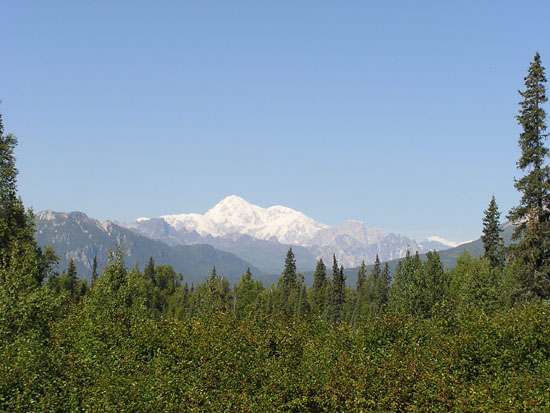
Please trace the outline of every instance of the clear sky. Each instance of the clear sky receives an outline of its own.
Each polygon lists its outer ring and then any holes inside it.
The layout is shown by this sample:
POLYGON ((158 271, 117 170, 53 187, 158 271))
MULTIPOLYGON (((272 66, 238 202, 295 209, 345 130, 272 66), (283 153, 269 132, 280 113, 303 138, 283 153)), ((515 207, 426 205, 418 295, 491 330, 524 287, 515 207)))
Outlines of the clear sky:
POLYGON ((6 130, 18 136, 19 189, 26 205, 39 210, 82 211, 95 218, 128 221, 143 216, 205 211, 227 195, 236 194, 263 207, 279 204, 299 210, 321 222, 336 226, 349 219, 363 220, 364 225, 421 239, 435 234, 458 242, 479 237, 482 217, 493 193, 504 216, 520 197, 513 186, 519 156, 517 114, 523 79, 536 51, 541 54, 543 65, 550 69, 550 2, 546 1, 126 1, 52 1, 0 0, 0 106, 6 130))

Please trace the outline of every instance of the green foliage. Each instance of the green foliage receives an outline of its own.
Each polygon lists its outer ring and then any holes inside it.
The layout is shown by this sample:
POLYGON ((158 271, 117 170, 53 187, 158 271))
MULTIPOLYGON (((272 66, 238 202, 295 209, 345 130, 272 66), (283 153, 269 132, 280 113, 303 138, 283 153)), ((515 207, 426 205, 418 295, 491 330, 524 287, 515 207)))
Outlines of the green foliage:
MULTIPOLYGON (((363 260, 360 267, 359 268, 357 276, 356 289, 357 293, 358 292, 362 291, 365 285, 366 281, 366 268, 365 261, 363 260)), ((378 256, 377 254, 377 258, 378 260, 378 256)))
POLYGON ((506 305, 506 298, 503 294, 503 276, 501 270, 497 267, 487 258, 474 258, 466 251, 457 261, 457 265, 450 275, 449 295, 455 302, 457 312, 461 314, 468 313, 474 310, 474 309, 489 314, 506 305))
POLYGON ((395 276, 395 280, 390 289, 390 296, 391 306, 396 310, 414 316, 425 318, 431 317, 435 305, 443 301, 448 283, 448 274, 444 272, 442 263, 436 251, 427 253, 427 259, 425 263, 422 262, 417 254, 413 257, 408 253, 396 271, 395 276))
POLYGON ((278 281, 276 294, 275 297, 275 307, 277 311, 288 316, 295 315, 301 291, 303 281, 303 277, 299 280, 296 269, 295 257, 291 247, 289 248, 285 260, 285 265, 281 276, 278 281))
POLYGON ((504 245, 501 235, 500 222, 499 223, 500 216, 494 195, 493 195, 487 210, 484 211, 483 224, 483 233, 481 237, 484 247, 484 257, 488 259, 494 267, 502 268, 504 263, 503 249, 504 245))
POLYGON ((344 308, 346 295, 345 294, 345 276, 343 267, 339 267, 335 255, 333 255, 333 263, 332 280, 329 291, 328 300, 327 313, 326 317, 329 322, 336 323, 340 322, 344 320, 344 308))
POLYGON ((328 295, 328 282, 326 272, 326 267, 322 259, 319 259, 317 262, 315 271, 310 295, 311 309, 313 313, 319 316, 324 316, 326 310, 328 295))
POLYGON ((250 268, 248 268, 245 274, 242 275, 239 283, 235 288, 236 309, 235 310, 237 317, 242 318, 252 314, 259 310, 258 298, 264 289, 261 282, 253 280, 250 268))
POLYGON ((92 264, 92 273, 91 277, 92 285, 96 281, 99 275, 98 272, 98 267, 97 256, 94 256, 94 258, 92 264))
POLYGON ((136 313, 126 318, 99 317, 87 302, 54 324, 48 346, 34 340, 17 338, 0 344, 0 409, 8 411, 26 410, 49 411, 259 411, 545 411, 550 408, 550 399, 547 390, 550 385, 550 311, 546 305, 533 305, 497 312, 490 316, 473 311, 466 314, 450 329, 437 320, 422 320, 392 313, 352 328, 346 324, 335 325, 316 319, 285 318, 254 316, 238 319, 229 313, 213 313, 205 317, 180 320, 174 318, 155 320, 136 313))
POLYGON ((529 68, 528 74, 525 78, 525 90, 519 93, 522 97, 520 113, 517 117, 518 122, 522 128, 519 140, 519 145, 522 153, 517 165, 519 169, 526 173, 523 177, 516 181, 515 186, 522 194, 520 205, 510 210, 509 219, 517 225, 513 238, 518 241, 511 249, 512 258, 520 261, 522 266, 520 276, 522 286, 516 298, 522 301, 527 301, 550 298, 550 168, 546 163, 549 150, 544 144, 547 137, 546 130, 546 114, 542 106, 547 100, 545 93, 545 87, 546 79, 538 52, 529 68))

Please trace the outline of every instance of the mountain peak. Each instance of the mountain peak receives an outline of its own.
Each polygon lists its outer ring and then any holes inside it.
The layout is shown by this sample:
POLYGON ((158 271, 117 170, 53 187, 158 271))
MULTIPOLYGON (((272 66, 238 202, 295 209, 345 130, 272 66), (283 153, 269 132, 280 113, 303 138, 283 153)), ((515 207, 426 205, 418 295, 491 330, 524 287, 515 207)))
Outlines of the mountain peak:
POLYGON ((244 199, 236 195, 231 195, 226 197, 220 201, 204 215, 212 215, 218 212, 222 213, 227 211, 242 210, 248 210, 256 206, 251 204, 244 199))
MULTIPOLYGON (((274 206, 265 208, 255 205, 236 195, 231 195, 224 198, 204 214, 193 213, 161 216, 164 221, 177 230, 195 231, 202 236, 210 235, 216 237, 221 237, 239 233, 263 240, 268 240, 274 237, 281 243, 303 245, 307 244, 318 231, 328 227, 323 224, 315 221, 298 211, 282 206, 274 206)), ((132 226, 140 224, 138 222, 132 226)))
POLYGON ((227 204, 236 205, 251 205, 248 201, 241 197, 237 195, 230 195, 219 201, 216 205, 216 206, 221 204, 223 205, 227 204))

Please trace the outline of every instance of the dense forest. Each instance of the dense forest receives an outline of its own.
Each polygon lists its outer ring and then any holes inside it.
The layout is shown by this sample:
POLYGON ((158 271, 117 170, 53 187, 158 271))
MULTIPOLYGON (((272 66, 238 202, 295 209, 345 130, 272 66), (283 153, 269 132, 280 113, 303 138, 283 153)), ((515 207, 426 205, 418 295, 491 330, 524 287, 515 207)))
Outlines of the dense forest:
POLYGON ((152 258, 145 268, 126 268, 121 250, 112 251, 109 264, 100 270, 95 264, 91 284, 78 276, 73 262, 59 275, 54 250, 37 248, 32 211, 26 210, 17 193, 17 172, 13 152, 18 139, 4 132, 0 116, 0 410, 5 411, 297 411, 550 411, 550 169, 547 162, 544 68, 537 53, 527 72, 519 113, 521 157, 517 164, 523 175, 514 183, 522 199, 507 217, 515 224, 514 243, 506 248, 501 238, 500 213, 494 195, 482 217, 484 256, 461 255, 453 270, 446 270, 435 250, 424 260, 409 252, 393 272, 377 259, 371 271, 363 264, 352 281, 334 257, 332 263, 317 262, 313 283, 308 289, 297 270, 292 248, 287 253, 284 270, 276 284, 264 286, 248 270, 234 286, 214 269, 202 284, 190 285, 168 265, 156 265, 152 258))

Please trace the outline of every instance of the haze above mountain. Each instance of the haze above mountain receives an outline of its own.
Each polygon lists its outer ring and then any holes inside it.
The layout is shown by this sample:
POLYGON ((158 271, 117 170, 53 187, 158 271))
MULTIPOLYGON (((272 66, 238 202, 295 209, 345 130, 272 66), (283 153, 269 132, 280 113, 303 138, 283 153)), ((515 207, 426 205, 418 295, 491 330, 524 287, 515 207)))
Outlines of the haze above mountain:
POLYGON ((319 258, 329 262, 333 253, 342 265, 351 267, 359 265, 363 259, 368 263, 373 263, 377 253, 382 261, 404 257, 407 249, 422 253, 431 250, 442 250, 457 246, 457 243, 435 236, 429 238, 421 242, 400 235, 392 234, 384 235, 378 228, 366 228, 362 222, 350 220, 339 226, 330 226, 316 221, 301 212, 282 206, 273 206, 266 208, 251 204, 239 196, 232 195, 225 198, 204 214, 194 213, 186 213, 161 216, 157 218, 148 218, 142 217, 133 222, 121 225, 149 238, 161 240, 171 245, 206 243, 235 254, 268 272, 280 269, 280 263, 267 264, 254 259, 258 248, 263 250, 261 256, 267 257, 270 247, 280 249, 289 246, 300 247, 298 260, 307 267, 313 267, 319 258), (246 250, 242 245, 246 242, 246 250))

